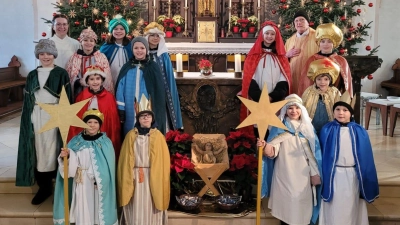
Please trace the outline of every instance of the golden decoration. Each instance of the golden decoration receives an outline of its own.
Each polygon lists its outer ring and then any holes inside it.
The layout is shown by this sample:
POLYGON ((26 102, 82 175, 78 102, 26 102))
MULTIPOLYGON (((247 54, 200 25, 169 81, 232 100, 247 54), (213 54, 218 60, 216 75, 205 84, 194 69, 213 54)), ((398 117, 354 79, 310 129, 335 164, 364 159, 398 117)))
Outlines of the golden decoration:
POLYGON ((88 128, 87 124, 85 123, 76 115, 82 108, 90 99, 84 100, 74 104, 70 105, 69 100, 66 93, 64 86, 61 92, 60 100, 58 105, 45 104, 37 102, 38 105, 50 115, 50 120, 43 126, 39 132, 41 133, 54 128, 59 128, 61 135, 63 143, 66 143, 67 138, 70 126, 74 126, 79 127, 88 128))
POLYGON ((68 14, 70 18, 75 18, 76 16, 76 12, 74 10, 70 10, 68 14))
POLYGON ((99 9, 95 8, 93 8, 92 12, 94 15, 98 15, 99 11, 99 9))
POLYGON ((257 124, 260 136, 260 139, 264 139, 267 130, 269 125, 273 126, 287 130, 286 126, 282 122, 275 114, 288 102, 285 100, 273 103, 270 103, 267 87, 268 86, 264 85, 260 98, 259 102, 257 102, 238 96, 244 105, 248 108, 251 113, 241 124, 239 124, 237 128, 241 128, 247 126, 257 124))

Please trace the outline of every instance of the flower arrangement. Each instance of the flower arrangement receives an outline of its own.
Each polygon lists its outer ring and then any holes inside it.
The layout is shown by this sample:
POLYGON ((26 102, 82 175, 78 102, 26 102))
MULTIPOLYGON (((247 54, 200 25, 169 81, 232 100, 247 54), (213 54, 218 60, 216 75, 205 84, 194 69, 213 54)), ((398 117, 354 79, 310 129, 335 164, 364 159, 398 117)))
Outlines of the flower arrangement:
POLYGON ((185 19, 180 15, 174 15, 172 19, 174 20, 174 24, 177 26, 183 27, 185 23, 185 19))
POLYGON ((163 24, 164 20, 168 18, 166 15, 160 15, 156 18, 158 19, 156 20, 158 24, 164 25, 163 24))
POLYGON ((170 130, 166 135, 166 140, 170 153, 171 167, 171 187, 175 193, 189 193, 188 186, 191 181, 194 174, 194 165, 191 161, 189 156, 191 152, 191 146, 193 137, 190 135, 177 130, 170 130))
POLYGON ((232 15, 230 18, 230 22, 232 27, 238 26, 241 24, 238 23, 239 17, 232 15))
POLYGON ((212 64, 209 60, 203 59, 199 62, 198 66, 200 70, 208 70, 212 69, 212 64))
POLYGON ((248 17, 249 22, 250 20, 250 25, 248 26, 252 27, 256 27, 258 24, 258 19, 255 15, 251 15, 253 16, 248 17))
POLYGON ((238 193, 243 192, 250 194, 251 190, 251 184, 257 184, 257 176, 258 160, 256 156, 256 141, 255 137, 243 132, 239 130, 229 132, 229 135, 226 139, 228 146, 228 153, 230 161, 230 167, 227 174, 235 179, 235 188, 238 193))
POLYGON ((174 20, 170 18, 166 18, 165 20, 164 18, 163 25, 166 31, 173 31, 173 29, 175 26, 174 20))
POLYGON ((248 28, 250 24, 250 20, 245 18, 241 19, 240 19, 237 21, 240 25, 242 33, 243 32, 248 32, 248 28))

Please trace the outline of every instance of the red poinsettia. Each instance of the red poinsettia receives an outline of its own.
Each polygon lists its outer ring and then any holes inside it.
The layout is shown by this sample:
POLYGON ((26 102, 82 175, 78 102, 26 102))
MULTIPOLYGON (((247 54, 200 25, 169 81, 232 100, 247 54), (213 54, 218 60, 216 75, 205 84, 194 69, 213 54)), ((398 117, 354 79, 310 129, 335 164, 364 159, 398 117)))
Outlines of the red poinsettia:
POLYGON ((245 18, 241 18, 243 19, 239 19, 237 22, 242 25, 241 26, 242 31, 248 31, 248 27, 250 24, 250 20, 249 20, 245 18))
POLYGON ((175 22, 174 20, 170 18, 166 18, 165 20, 164 18, 163 24, 164 28, 168 31, 173 31, 173 29, 175 26, 175 22))
POLYGON ((200 70, 208 70, 212 68, 212 64, 209 60, 203 59, 199 62, 198 66, 200 70))
POLYGON ((178 153, 175 153, 177 154, 171 156, 171 169, 177 172, 178 173, 180 173, 186 169, 187 170, 193 171, 194 167, 194 164, 192 163, 190 157, 189 159, 187 155, 182 155, 178 153))
POLYGON ((252 143, 254 146, 255 142, 255 138, 254 136, 247 133, 245 133, 239 130, 235 131, 233 131, 229 133, 229 135, 226 139, 227 143, 231 150, 240 154, 241 153, 255 153, 255 149, 252 149, 252 143))

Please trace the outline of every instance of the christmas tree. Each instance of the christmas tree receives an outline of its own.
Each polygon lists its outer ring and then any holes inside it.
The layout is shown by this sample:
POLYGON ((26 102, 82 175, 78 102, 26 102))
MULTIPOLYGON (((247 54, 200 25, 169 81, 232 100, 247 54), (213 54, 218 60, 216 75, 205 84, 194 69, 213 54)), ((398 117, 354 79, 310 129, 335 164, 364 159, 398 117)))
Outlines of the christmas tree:
MULTIPOLYGON (((365 2, 361 0, 357 0, 353 1, 348 5, 345 0, 273 0, 274 6, 270 13, 279 17, 279 24, 285 40, 291 36, 296 31, 293 22, 293 16, 299 9, 303 9, 307 12, 310 19, 309 26, 315 29, 315 28, 322 23, 333 23, 342 29, 344 37, 342 43, 338 48, 339 54, 344 54, 353 55, 357 53, 356 44, 365 41, 364 37, 369 35, 368 30, 372 22, 364 23, 359 22, 357 25, 353 25, 352 20, 356 17, 362 16, 363 10, 365 11, 365 2)), ((370 51, 370 55, 376 52, 379 46, 373 49, 367 45, 366 50, 370 51)), ((373 4, 369 2, 368 6, 373 8, 373 4)))
MULTIPOLYGON (((57 13, 66 14, 69 18, 69 36, 77 40, 82 30, 90 27, 95 31, 99 38, 104 39, 109 35, 108 26, 109 21, 119 14, 128 22, 131 33, 127 34, 129 39, 133 36, 136 36, 144 22, 140 17, 140 13, 146 6, 141 2, 136 2, 132 0, 66 0, 53 4, 57 10, 57 13)), ((51 20, 43 18, 47 23, 51 23, 51 20)))

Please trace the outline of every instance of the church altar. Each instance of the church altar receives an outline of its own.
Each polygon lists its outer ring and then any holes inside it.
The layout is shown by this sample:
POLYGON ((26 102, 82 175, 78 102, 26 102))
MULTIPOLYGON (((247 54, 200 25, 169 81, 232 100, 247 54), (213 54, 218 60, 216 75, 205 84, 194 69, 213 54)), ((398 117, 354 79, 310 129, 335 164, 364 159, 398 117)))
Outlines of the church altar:
POLYGON ((168 50, 169 54, 203 54, 207 55, 224 54, 222 55, 231 54, 247 54, 254 44, 255 43, 166 43, 168 50))

